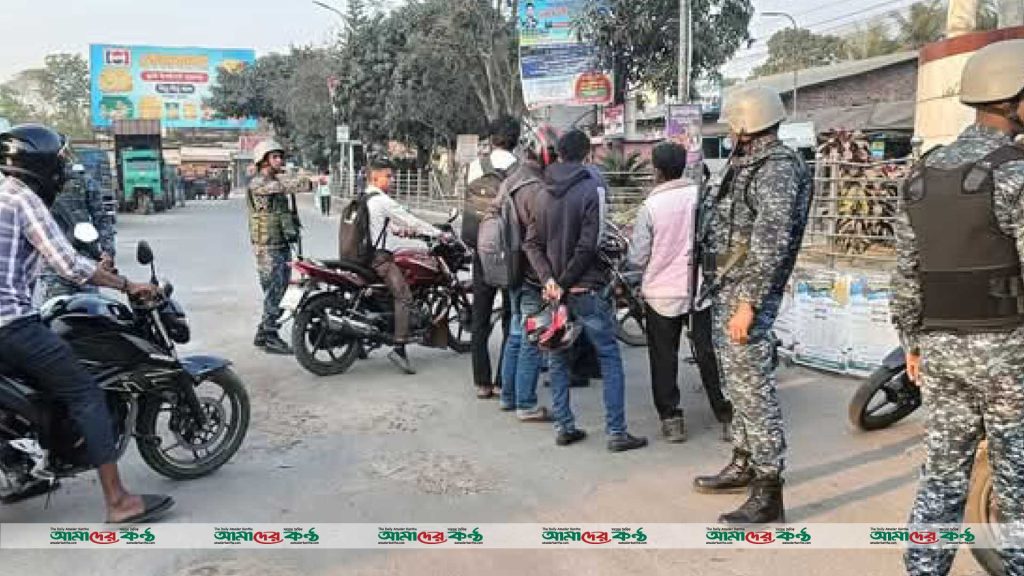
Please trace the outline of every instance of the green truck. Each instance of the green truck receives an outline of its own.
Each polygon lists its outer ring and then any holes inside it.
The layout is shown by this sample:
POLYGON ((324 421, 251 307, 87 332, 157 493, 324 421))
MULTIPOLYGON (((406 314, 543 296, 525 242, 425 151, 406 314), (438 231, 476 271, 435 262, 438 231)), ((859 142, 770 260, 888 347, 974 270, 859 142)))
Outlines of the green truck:
POLYGON ((121 152, 123 191, 122 201, 126 210, 133 210, 145 214, 151 214, 154 210, 161 211, 170 206, 163 183, 162 162, 161 151, 157 149, 126 149, 121 152))

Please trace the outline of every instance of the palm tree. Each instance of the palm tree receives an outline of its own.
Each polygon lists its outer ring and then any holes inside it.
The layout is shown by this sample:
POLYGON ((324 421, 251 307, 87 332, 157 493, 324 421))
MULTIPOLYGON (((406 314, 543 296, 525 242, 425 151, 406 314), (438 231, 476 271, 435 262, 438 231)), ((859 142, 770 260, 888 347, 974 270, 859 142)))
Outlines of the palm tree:
POLYGON ((892 18, 898 29, 897 38, 901 46, 906 49, 916 49, 926 44, 942 39, 945 33, 946 19, 946 9, 944 3, 940 0, 928 0, 911 5, 906 14, 898 12, 893 14, 892 18))

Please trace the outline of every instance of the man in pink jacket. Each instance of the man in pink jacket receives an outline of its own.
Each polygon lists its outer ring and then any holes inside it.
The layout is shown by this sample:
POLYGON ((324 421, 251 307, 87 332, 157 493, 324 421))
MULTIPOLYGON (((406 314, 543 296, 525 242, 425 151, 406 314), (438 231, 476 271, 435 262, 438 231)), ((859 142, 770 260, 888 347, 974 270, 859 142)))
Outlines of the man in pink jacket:
POLYGON ((675 142, 663 142, 653 149, 652 158, 658 185, 649 195, 638 212, 630 255, 630 263, 643 271, 642 292, 645 302, 653 399, 662 423, 662 431, 668 442, 676 443, 686 441, 685 427, 678 385, 678 354, 682 331, 691 310, 695 285, 693 275, 695 229, 700 191, 694 182, 682 177, 686 164, 686 150, 675 142))

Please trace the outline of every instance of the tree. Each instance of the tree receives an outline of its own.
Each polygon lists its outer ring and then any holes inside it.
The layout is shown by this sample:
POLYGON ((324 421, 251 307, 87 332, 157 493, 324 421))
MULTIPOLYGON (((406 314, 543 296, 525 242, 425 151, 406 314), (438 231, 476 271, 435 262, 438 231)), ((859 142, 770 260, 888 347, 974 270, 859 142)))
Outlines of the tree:
POLYGON ((0 85, 0 117, 5 118, 13 124, 35 121, 39 122, 43 121, 42 116, 37 109, 25 101, 20 93, 9 84, 4 84, 0 85))
POLYGON ((65 134, 78 137, 90 135, 89 113, 90 97, 90 83, 88 63, 82 55, 59 53, 46 56, 44 72, 39 92, 53 110, 52 124, 54 128, 65 134))
POLYGON ((806 29, 785 28, 774 33, 767 42, 769 53, 768 60, 753 71, 753 76, 763 76, 805 68, 832 64, 840 60, 844 43, 840 38, 832 35, 818 35, 806 29))
POLYGON ((853 60, 859 60, 894 53, 900 49, 900 45, 891 36, 889 28, 885 22, 880 20, 875 20, 862 27, 858 27, 854 32, 844 37, 843 42, 842 55, 844 59, 853 60))
POLYGON ((946 9, 941 0, 929 0, 911 5, 907 14, 897 12, 893 14, 892 18, 898 29, 897 38, 902 48, 907 49, 917 49, 926 44, 942 39, 945 33, 946 19, 946 9))
MULTIPOLYGON (((673 95, 677 88, 679 32, 679 0, 589 0, 574 23, 581 36, 597 45, 602 64, 615 72, 619 86, 618 93, 644 85, 673 95)), ((750 0, 694 0, 691 4, 693 38, 691 79, 716 76, 719 68, 735 53, 741 42, 749 39, 748 25, 754 10, 750 0)))

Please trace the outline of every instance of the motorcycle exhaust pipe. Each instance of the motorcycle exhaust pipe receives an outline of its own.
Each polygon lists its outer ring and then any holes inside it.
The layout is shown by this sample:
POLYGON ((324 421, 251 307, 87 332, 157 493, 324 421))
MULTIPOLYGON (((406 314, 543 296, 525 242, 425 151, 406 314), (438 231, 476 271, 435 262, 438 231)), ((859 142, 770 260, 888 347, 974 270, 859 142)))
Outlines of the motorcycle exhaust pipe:
POLYGON ((359 321, 347 316, 336 316, 328 314, 328 325, 331 330, 339 332, 345 336, 362 339, 363 338, 380 339, 382 336, 380 330, 374 326, 368 323, 359 321))

